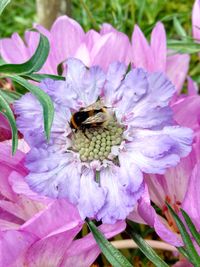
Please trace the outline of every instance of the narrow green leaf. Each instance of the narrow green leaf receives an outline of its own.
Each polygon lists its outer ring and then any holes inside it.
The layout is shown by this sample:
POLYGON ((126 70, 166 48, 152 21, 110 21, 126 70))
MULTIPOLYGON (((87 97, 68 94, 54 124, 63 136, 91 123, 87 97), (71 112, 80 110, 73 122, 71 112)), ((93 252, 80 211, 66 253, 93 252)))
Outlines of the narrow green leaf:
POLYGON ((55 80, 65 80, 65 77, 55 75, 47 74, 34 74, 36 73, 32 74, 22 75, 27 79, 28 79, 38 82, 40 82, 44 79, 49 78, 55 80))
POLYGON ((139 248, 148 259, 158 267, 169 267, 169 265, 164 262, 156 253, 142 237, 138 234, 133 231, 135 230, 132 230, 132 222, 130 221, 128 221, 128 225, 127 230, 128 233, 136 243, 137 244, 139 248))
POLYGON ((44 64, 48 56, 49 50, 49 43, 48 39, 44 35, 40 34, 40 37, 39 44, 34 54, 29 60, 24 63, 20 64, 6 64, 0 65, 0 73, 4 73, 13 74, 13 73, 18 74, 26 74, 39 71, 44 64))
POLYGON ((172 40, 168 40, 167 42, 168 48, 176 51, 182 53, 190 53, 188 54, 196 53, 200 52, 200 43, 197 43, 191 40, 182 41, 172 40))
POLYGON ((196 251, 191 239, 182 221, 181 220, 168 203, 166 203, 167 206, 170 211, 170 212, 174 219, 179 230, 185 245, 186 249, 187 252, 190 258, 191 260, 192 258, 192 263, 196 266, 200 266, 200 257, 198 255, 197 251, 196 251))
POLYGON ((41 104, 43 108, 44 123, 44 127, 47 139, 49 140, 51 128, 54 116, 54 107, 50 97, 43 91, 35 85, 31 84, 27 81, 21 77, 17 76, 7 76, 17 83, 24 87, 32 93, 38 99, 41 104))
POLYGON ((88 223, 89 228, 93 235, 102 252, 113 267, 132 267, 132 266, 128 260, 120 253, 120 251, 115 248, 104 236, 98 229, 92 221, 87 220, 87 225, 88 223))
POLYGON ((12 1, 10 0, 0 0, 0 15, 1 15, 6 6, 12 1))
POLYGON ((188 254, 185 248, 183 247, 177 247, 177 249, 187 260, 188 258, 188 261, 192 262, 192 260, 188 254))
POLYGON ((180 37, 186 37, 187 35, 179 20, 178 21, 177 17, 174 17, 173 20, 174 27, 177 33, 180 37))
POLYGON ((15 118, 13 113, 9 105, 2 95, 1 90, 0 93, 0 111, 8 120, 10 124, 12 133, 12 153, 14 154, 16 152, 18 145, 18 133, 15 118))
POLYGON ((22 95, 20 93, 13 91, 9 91, 1 89, 0 88, 0 92, 1 94, 8 103, 8 104, 12 104, 14 101, 19 99, 22 95))
POLYGON ((194 238, 199 246, 200 246, 200 235, 198 231, 197 231, 195 226, 190 218, 186 212, 182 209, 181 208, 181 212, 184 218, 191 233, 194 238))

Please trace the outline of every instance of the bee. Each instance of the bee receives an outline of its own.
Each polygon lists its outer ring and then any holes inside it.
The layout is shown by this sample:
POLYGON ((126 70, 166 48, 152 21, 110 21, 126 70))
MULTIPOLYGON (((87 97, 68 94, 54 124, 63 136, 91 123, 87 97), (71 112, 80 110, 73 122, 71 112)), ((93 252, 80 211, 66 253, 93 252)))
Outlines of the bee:
POLYGON ((90 128, 103 126, 107 121, 109 117, 109 115, 107 111, 107 109, 99 99, 98 101, 84 108, 82 108, 77 112, 75 112, 72 116, 70 120, 70 127, 76 131, 78 130, 82 130, 83 132, 87 129, 91 129, 90 128))

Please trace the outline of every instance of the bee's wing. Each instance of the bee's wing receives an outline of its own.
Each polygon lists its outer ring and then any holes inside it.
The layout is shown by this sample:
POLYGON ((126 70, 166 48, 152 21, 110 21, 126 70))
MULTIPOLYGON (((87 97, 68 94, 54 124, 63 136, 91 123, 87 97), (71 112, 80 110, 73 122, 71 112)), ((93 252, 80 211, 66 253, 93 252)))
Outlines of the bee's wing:
POLYGON ((99 112, 93 116, 91 116, 85 120, 82 124, 89 124, 98 123, 102 123, 106 121, 107 119, 107 114, 102 112, 99 112))
POLYGON ((103 108, 104 106, 101 100, 98 100, 98 101, 86 107, 81 109, 81 111, 86 111, 95 110, 99 110, 103 108))

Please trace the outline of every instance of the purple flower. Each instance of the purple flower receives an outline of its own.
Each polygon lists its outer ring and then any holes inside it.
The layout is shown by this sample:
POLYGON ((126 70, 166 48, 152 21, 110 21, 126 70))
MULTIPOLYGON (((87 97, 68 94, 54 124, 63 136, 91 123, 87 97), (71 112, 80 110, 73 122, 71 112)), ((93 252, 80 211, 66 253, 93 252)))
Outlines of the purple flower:
MULTIPOLYGON (((176 167, 169 168, 164 175, 145 175, 145 181, 147 185, 145 193, 139 201, 138 212, 142 219, 152 227, 153 227, 159 236, 164 240, 174 246, 183 246, 183 242, 176 224, 173 219, 165 203, 166 200, 173 208, 178 215, 181 208, 185 210, 196 225, 198 231, 200 232, 200 194, 198 193, 199 187, 199 181, 200 168, 199 159, 200 137, 200 95, 190 94, 188 95, 181 95, 179 99, 171 105, 174 113, 174 118, 181 126, 193 128, 194 134, 194 139, 191 153, 186 158, 182 159, 176 167), (153 203, 161 209, 162 213, 162 217, 156 213, 151 203, 153 203)), ((137 213, 132 213, 129 218, 135 220, 139 221, 137 213)))
POLYGON ((108 223, 113 223, 118 220, 123 220, 132 210, 143 192, 143 173, 156 173, 163 174, 168 167, 175 166, 181 158, 187 156, 191 149, 192 131, 184 127, 180 127, 173 122, 171 109, 168 104, 175 91, 174 86, 162 73, 148 73, 141 69, 134 69, 127 73, 124 65, 120 63, 114 63, 109 66, 107 73, 103 72, 101 68, 96 66, 87 69, 83 63, 76 59, 68 59, 66 81, 55 81, 48 79, 41 82, 40 87, 51 96, 55 107, 55 116, 49 143, 46 142, 44 135, 42 109, 38 101, 30 94, 25 95, 13 105, 18 116, 17 121, 19 129, 23 134, 31 149, 26 159, 26 165, 30 172, 26 179, 32 189, 39 193, 55 198, 66 198, 73 204, 77 205, 82 218, 89 217, 108 223), (98 101, 99 98, 107 110, 109 118, 105 127, 94 127, 84 131, 80 130, 76 131, 72 130, 69 123, 73 113, 98 101))

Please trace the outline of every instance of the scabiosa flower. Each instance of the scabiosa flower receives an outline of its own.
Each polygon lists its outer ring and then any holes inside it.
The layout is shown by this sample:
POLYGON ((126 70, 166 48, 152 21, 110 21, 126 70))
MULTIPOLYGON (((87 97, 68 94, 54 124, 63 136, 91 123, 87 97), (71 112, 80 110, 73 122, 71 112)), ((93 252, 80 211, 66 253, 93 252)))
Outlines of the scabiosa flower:
POLYGON ((190 151, 190 145, 192 141, 192 133, 190 129, 177 126, 173 123, 171 110, 168 104, 175 90, 171 82, 161 73, 148 73, 141 69, 134 69, 126 74, 126 66, 120 63, 114 63, 110 65, 108 70, 105 74, 100 67, 95 66, 87 69, 81 61, 72 58, 67 61, 67 68, 66 81, 54 81, 46 78, 39 86, 50 95, 54 103, 55 115, 49 144, 45 139, 44 134, 42 108, 33 95, 27 94, 14 104, 15 111, 18 116, 17 121, 18 126, 30 146, 30 151, 27 156, 26 163, 29 173, 26 179, 31 188, 39 193, 55 198, 66 198, 73 204, 77 205, 82 218, 91 217, 106 223, 113 223, 118 220, 125 219, 130 212, 143 192, 143 173, 164 173, 166 168, 177 165, 181 157, 186 156, 190 151), (88 129, 75 131, 69 126, 73 114, 100 100, 103 104, 104 108, 109 116, 106 125, 99 127, 92 127, 88 129))

